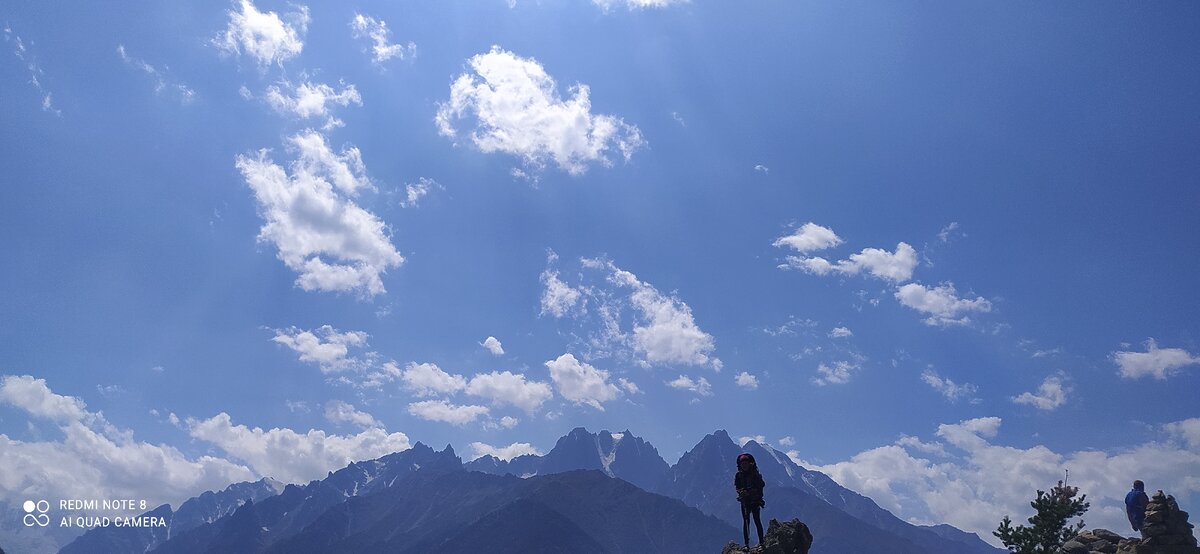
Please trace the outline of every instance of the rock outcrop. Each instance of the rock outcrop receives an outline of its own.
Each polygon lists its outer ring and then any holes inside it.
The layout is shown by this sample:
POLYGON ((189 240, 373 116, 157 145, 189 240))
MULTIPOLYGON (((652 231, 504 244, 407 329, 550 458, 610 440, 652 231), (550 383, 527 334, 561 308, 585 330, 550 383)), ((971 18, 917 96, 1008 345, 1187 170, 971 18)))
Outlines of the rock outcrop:
POLYGON ((1196 539, 1192 530, 1193 526, 1188 521, 1188 513, 1180 510, 1174 497, 1159 490, 1153 496, 1146 509, 1146 518, 1141 532, 1142 536, 1141 540, 1132 539, 1121 542, 1115 554, 1200 554, 1196 539))
POLYGON ((722 550, 722 554, 735 554, 749 552, 756 554, 807 554, 813 542, 813 538, 806 524, 795 518, 782 524, 775 519, 771 519, 762 545, 757 545, 748 550, 743 546, 733 542, 728 543, 722 550))
POLYGON ((1116 554, 1120 546, 1135 541, 1105 529, 1085 530, 1063 545, 1058 552, 1062 554, 1116 554))

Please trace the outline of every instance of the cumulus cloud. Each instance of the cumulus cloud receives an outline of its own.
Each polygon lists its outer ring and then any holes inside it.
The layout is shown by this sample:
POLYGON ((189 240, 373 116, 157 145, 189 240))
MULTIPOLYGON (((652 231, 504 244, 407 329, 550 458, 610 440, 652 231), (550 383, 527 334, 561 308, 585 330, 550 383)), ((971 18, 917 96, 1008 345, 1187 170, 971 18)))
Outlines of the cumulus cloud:
POLYGON ((969 383, 958 384, 948 378, 944 378, 938 375, 937 372, 931 369, 927 369, 921 373, 921 380, 941 394, 948 400, 956 403, 959 399, 972 397, 977 391, 977 386, 969 383))
POLYGON ((828 334, 829 338, 847 338, 853 336, 853 332, 846 327, 836 327, 831 330, 828 334))
POLYGON ((541 455, 542 452, 529 443, 521 443, 515 442, 507 446, 501 447, 492 446, 481 442, 473 442, 469 445, 474 454, 471 459, 476 459, 486 455, 490 455, 496 458, 507 461, 522 455, 541 455))
POLYGON ((905 306, 929 315, 924 321, 927 325, 936 326, 961 325, 970 323, 970 319, 966 314, 973 312, 990 312, 992 308, 991 302, 981 296, 973 299, 959 298, 953 283, 947 282, 933 288, 929 288, 917 283, 908 283, 898 288, 894 296, 905 306))
POLYGON ((466 388, 467 384, 466 379, 460 375, 451 375, 432 363, 418 363, 410 362, 401 373, 401 378, 406 389, 418 396, 431 396, 439 394, 453 394, 466 388))
POLYGON ((632 345, 635 352, 643 356, 647 365, 668 364, 708 365, 717 370, 722 367, 721 361, 711 355, 715 349, 715 342, 713 337, 699 328, 696 324, 690 307, 678 298, 665 295, 648 283, 639 280, 636 275, 608 263, 611 273, 608 281, 619 286, 633 289, 629 300, 642 318, 633 328, 632 345))
POLYGON ((642 394, 643 391, 639 388, 637 384, 624 378, 618 378, 618 383, 622 389, 623 389, 629 394, 633 395, 638 394, 642 394))
POLYGON ((573 354, 567 353, 544 363, 550 371, 551 378, 560 394, 566 399, 577 404, 585 404, 597 409, 603 411, 602 403, 616 399, 619 395, 619 389, 608 381, 609 374, 575 358, 573 354))
POLYGON ((1200 357, 1192 354, 1181 348, 1159 348, 1156 342, 1152 337, 1145 342, 1146 352, 1120 351, 1112 353, 1112 358, 1119 368, 1119 376, 1128 379, 1135 379, 1145 377, 1151 377, 1162 380, 1179 372, 1181 368, 1192 365, 1200 364, 1200 357))
POLYGON ((837 361, 830 364, 820 363, 817 369, 818 376, 813 378, 812 382, 819 386, 844 384, 849 382, 854 374, 859 368, 858 364, 847 361, 837 361))
POLYGON ((371 40, 373 61, 377 63, 382 63, 392 58, 405 59, 414 57, 416 53, 416 44, 410 41, 405 45, 390 43, 390 32, 385 22, 371 17, 356 13, 350 24, 354 38, 371 40))
POLYGON ((286 14, 287 22, 273 11, 263 12, 259 11, 250 0, 240 0, 240 10, 228 12, 229 22, 225 32, 213 39, 213 43, 221 52, 235 55, 246 54, 252 57, 262 66, 273 64, 280 64, 300 54, 303 48, 303 38, 310 20, 308 8, 300 5, 297 12, 286 14))
POLYGON ((0 377, 0 405, 8 405, 28 415, 30 419, 54 422, 63 436, 56 440, 19 441, 0 433, 0 466, 6 469, 0 473, 0 498, 13 504, 27 498, 143 498, 155 504, 166 502, 176 503, 206 490, 223 488, 232 482, 256 479, 260 475, 245 466, 213 456, 188 457, 172 446, 135 441, 132 431, 117 428, 109 423, 101 413, 89 411, 81 398, 55 394, 44 380, 28 376, 6 376, 0 377))
POLYGON ((489 412, 488 408, 475 405, 456 405, 443 400, 429 400, 409 404, 408 411, 411 415, 430 421, 443 422, 459 426, 473 422, 482 416, 486 416, 489 412))
POLYGON ((786 436, 779 439, 778 442, 779 446, 784 447, 789 447, 794 446, 796 442, 793 436, 786 436))
POLYGON ((877 278, 899 283, 911 279, 913 271, 918 264, 917 254, 914 248, 907 243, 899 242, 894 252, 876 248, 864 248, 861 252, 851 255, 848 259, 831 262, 827 258, 818 257, 788 256, 785 263, 779 267, 798 269, 817 275, 827 275, 833 273, 848 275, 854 275, 865 272, 877 278))
POLYGON ((374 428, 381 428, 384 426, 370 414, 359 410, 351 404, 338 400, 332 400, 325 403, 325 418, 332 423, 337 424, 350 424, 358 426, 365 429, 374 428))
POLYGON ((530 414, 553 396, 552 390, 549 384, 537 381, 528 381, 524 375, 505 371, 474 375, 468 383, 465 390, 469 394, 489 399, 495 404, 501 405, 505 404, 515 406, 530 414))
POLYGON ((739 386, 744 388, 753 390, 758 388, 759 382, 757 377, 748 373, 743 371, 735 376, 735 383, 739 386))
POLYGON ((1192 418, 1166 424, 1162 428, 1172 437, 1183 442, 1187 449, 1200 452, 1200 418, 1192 418))
POLYGON ((482 346, 495 356, 501 356, 505 353, 500 341, 493 336, 488 336, 480 345, 482 346))
POLYGON ((351 104, 362 105, 361 96, 353 84, 340 83, 342 90, 337 90, 327 84, 304 81, 296 86, 287 81, 283 81, 268 88, 265 95, 266 103, 279 114, 290 115, 300 119, 308 119, 312 118, 324 120, 323 129, 328 130, 345 125, 343 121, 333 116, 330 110, 331 106, 338 105, 345 107, 351 104))
POLYGON ((550 314, 556 317, 562 317, 580 300, 581 292, 571 287, 559 279, 557 271, 546 269, 541 275, 540 279, 544 286, 540 301, 541 307, 540 315, 550 314))
POLYGON ((296 284, 306 291, 354 291, 370 296, 386 292, 380 277, 387 269, 401 265, 405 260, 390 242, 385 225, 381 220, 352 201, 360 189, 371 188, 359 151, 351 147, 334 154, 322 134, 309 130, 291 137, 288 142, 298 157, 291 165, 291 173, 271 161, 265 149, 254 156, 238 155, 235 164, 254 193, 261 216, 265 221, 258 238, 277 246, 279 259, 291 269, 299 273, 296 284))
POLYGON ((737 441, 739 445, 744 447, 749 442, 753 441, 759 444, 766 444, 766 437, 763 435, 757 435, 753 436, 743 436, 739 437, 737 441))
POLYGON ((791 234, 779 238, 772 244, 777 247, 787 246, 796 251, 804 254, 840 245, 845 242, 831 229, 811 222, 807 222, 791 234))
POLYGON ((234 458, 243 461, 261 475, 270 476, 283 482, 300 483, 324 477, 329 471, 341 468, 354 461, 370 459, 410 448, 409 438, 401 432, 389 433, 381 427, 368 428, 355 435, 334 435, 313 428, 303 434, 287 428, 262 429, 233 423, 228 413, 222 412, 206 420, 187 418, 188 433, 194 438, 210 443, 234 458))
POLYGON ((665 383, 672 388, 689 391, 699 396, 712 396, 712 389, 710 383, 703 377, 694 380, 685 375, 681 375, 676 379, 665 383))
POLYGON ((857 454, 847 461, 826 465, 797 462, 806 467, 825 473, 842 485, 867 496, 902 519, 919 523, 948 523, 994 542, 991 533, 1005 514, 1020 522, 1033 513, 1028 504, 1037 489, 1052 487, 1069 468, 1071 481, 1090 497, 1092 508, 1086 516, 1089 528, 1123 529, 1127 525, 1122 497, 1135 477, 1175 494, 1182 505, 1200 489, 1200 482, 1193 477, 1200 473, 1200 452, 1194 446, 1182 450, 1178 444, 1153 441, 1108 452, 1093 450, 1060 453, 1040 445, 1024 449, 995 443, 1002 421, 994 416, 938 426, 937 440, 928 443, 912 437, 857 454))
POLYGON ((179 101, 183 104, 189 104, 195 97, 195 91, 182 83, 171 82, 163 71, 148 63, 143 60, 135 58, 128 54, 124 45, 117 45, 118 54, 124 63, 145 73, 154 80, 156 94, 168 93, 178 97, 179 101))
POLYGON ((1065 404, 1067 399, 1067 394, 1070 390, 1065 383, 1065 375, 1061 374, 1051 375, 1045 378, 1036 392, 1025 392, 1011 399, 1014 403, 1030 405, 1045 411, 1053 410, 1065 404))
POLYGON ((300 361, 318 364, 322 372, 329 373, 360 369, 364 363, 359 359, 349 355, 349 348, 354 347, 363 347, 370 336, 360 331, 351 331, 341 332, 329 325, 325 325, 314 331, 298 329, 294 327, 282 330, 275 330, 276 334, 272 341, 287 347, 298 353, 300 361))
POLYGON ((591 113, 590 87, 579 83, 570 89, 571 97, 565 100, 560 98, 555 81, 535 59, 521 57, 495 46, 487 53, 479 54, 467 60, 473 72, 460 75, 451 86, 449 100, 439 106, 435 121, 441 135, 452 138, 460 133, 455 124, 466 118, 474 119, 474 128, 469 131, 470 141, 484 153, 502 152, 517 156, 532 168, 540 168, 551 162, 572 175, 586 173, 589 163, 611 164, 607 154, 616 149, 626 161, 645 143, 637 126, 627 124, 619 117, 591 113))

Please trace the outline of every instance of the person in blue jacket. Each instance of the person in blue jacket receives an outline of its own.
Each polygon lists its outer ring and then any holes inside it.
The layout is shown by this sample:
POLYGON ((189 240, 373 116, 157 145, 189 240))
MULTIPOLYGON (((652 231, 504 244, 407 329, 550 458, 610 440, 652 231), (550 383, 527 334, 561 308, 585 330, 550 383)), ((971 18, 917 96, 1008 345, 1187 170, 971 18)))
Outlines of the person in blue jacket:
POLYGON ((743 453, 738 456, 736 461, 738 470, 736 474, 734 483, 740 505, 743 522, 743 537, 747 550, 749 546, 749 519, 752 514, 761 546, 764 536, 760 516, 761 509, 765 504, 763 497, 763 491, 765 483, 757 468, 756 462, 751 454, 743 453))
POLYGON ((1144 522, 1146 505, 1149 503, 1149 499, 1144 490, 1144 483, 1140 480, 1133 481, 1133 489, 1126 495, 1125 500, 1127 516, 1134 531, 1140 531, 1144 522))

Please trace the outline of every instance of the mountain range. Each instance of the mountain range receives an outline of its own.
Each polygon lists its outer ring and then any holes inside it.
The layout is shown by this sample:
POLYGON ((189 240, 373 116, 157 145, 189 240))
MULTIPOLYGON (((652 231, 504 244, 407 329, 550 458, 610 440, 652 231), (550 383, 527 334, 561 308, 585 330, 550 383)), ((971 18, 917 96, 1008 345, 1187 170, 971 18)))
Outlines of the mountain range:
POLYGON ((733 489, 734 459, 743 451, 754 455, 767 486, 763 518, 802 519, 815 537, 811 553, 1000 554, 977 536, 946 525, 927 527, 906 523, 867 498, 841 486, 826 475, 803 468, 781 452, 753 441, 740 446, 723 430, 708 435, 670 466, 653 445, 628 431, 593 433, 578 427, 560 439, 548 454, 519 456, 507 461, 487 455, 464 464, 449 445, 439 452, 423 444, 373 460, 356 462, 307 484, 282 486, 271 480, 238 484, 188 500, 176 512, 164 505, 148 513, 167 517, 167 529, 98 529, 87 532, 61 551, 65 553, 346 552, 719 552, 726 541, 740 539, 740 512, 733 489))

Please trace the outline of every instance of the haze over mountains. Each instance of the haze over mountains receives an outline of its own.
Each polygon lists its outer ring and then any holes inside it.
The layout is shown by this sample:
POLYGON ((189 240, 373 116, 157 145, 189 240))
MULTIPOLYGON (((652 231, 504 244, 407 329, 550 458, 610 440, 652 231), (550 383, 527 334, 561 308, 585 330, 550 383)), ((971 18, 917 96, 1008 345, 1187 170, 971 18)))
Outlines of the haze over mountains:
POLYGON ((740 538, 740 513, 732 487, 734 458, 743 451, 754 455, 767 484, 764 519, 800 517, 815 535, 812 553, 993 554, 1000 552, 974 535, 947 526, 921 527, 900 520, 865 497, 842 487, 822 473, 806 470, 778 451, 752 441, 740 447, 724 430, 706 436, 673 466, 664 461, 653 445, 628 431, 592 433, 579 427, 558 440, 545 456, 525 455, 506 461, 488 455, 464 464, 449 445, 440 452, 420 443, 405 451, 353 464, 307 484, 282 487, 270 480, 239 484, 186 501, 176 512, 165 505, 150 512, 168 518, 168 529, 97 529, 84 534, 61 552, 127 552, 190 553, 215 552, 520 552, 551 550, 560 552, 719 552, 726 542, 740 538))

